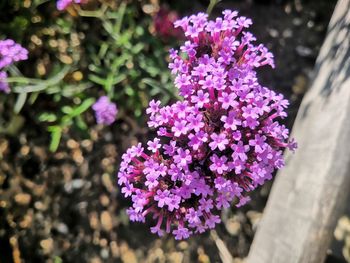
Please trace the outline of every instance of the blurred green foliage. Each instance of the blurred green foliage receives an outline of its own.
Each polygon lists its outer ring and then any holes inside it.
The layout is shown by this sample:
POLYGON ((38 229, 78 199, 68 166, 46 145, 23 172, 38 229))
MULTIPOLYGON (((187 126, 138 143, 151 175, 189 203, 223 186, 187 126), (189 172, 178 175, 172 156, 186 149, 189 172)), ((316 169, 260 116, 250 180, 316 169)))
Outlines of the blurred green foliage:
POLYGON ((91 106, 98 97, 107 94, 112 101, 117 103, 120 114, 119 119, 128 114, 142 123, 143 112, 152 98, 159 98, 165 103, 174 97, 175 91, 167 65, 168 47, 158 38, 151 33, 152 17, 142 11, 143 1, 105 1, 91 0, 87 5, 71 7, 63 13, 56 10, 55 1, 39 0, 10 0, 0 2, 0 13, 5 14, 0 25, 1 38, 12 38, 30 51, 29 60, 19 63, 17 68, 13 66, 8 70, 11 76, 8 80, 11 86, 12 93, 8 95, 0 94, 0 100, 7 100, 8 107, 12 107, 14 114, 23 114, 23 112, 39 125, 46 128, 51 134, 50 150, 55 151, 59 145, 62 133, 68 129, 75 129, 88 137, 88 127, 93 124, 91 106), (16 97, 13 103, 9 99, 12 95, 16 97))

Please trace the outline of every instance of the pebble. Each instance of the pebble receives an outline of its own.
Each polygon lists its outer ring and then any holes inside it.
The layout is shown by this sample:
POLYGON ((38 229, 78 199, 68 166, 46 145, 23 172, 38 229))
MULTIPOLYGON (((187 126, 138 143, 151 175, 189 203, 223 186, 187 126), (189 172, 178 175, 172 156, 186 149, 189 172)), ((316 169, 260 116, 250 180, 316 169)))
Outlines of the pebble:
POLYGON ((72 186, 74 189, 78 189, 82 188, 84 184, 84 180, 80 179, 74 179, 72 182, 72 186))
POLYGON ((51 254, 53 250, 53 247, 54 243, 52 239, 50 238, 40 241, 40 246, 42 247, 44 255, 45 254, 51 254))
POLYGON ((113 226, 113 222, 111 214, 107 211, 103 211, 101 214, 100 218, 102 227, 106 232, 107 230, 107 232, 112 230, 113 226))
POLYGON ((57 224, 56 228, 59 233, 63 234, 67 234, 69 230, 67 225, 61 222, 57 224))
POLYGON ((109 253, 108 249, 105 249, 105 248, 101 250, 100 255, 103 259, 108 259, 109 255, 109 253))
POLYGON ((18 193, 20 194, 16 194, 14 198, 16 203, 18 203, 20 205, 28 205, 31 201, 31 195, 24 193, 18 193))
POLYGON ((275 28, 272 28, 268 29, 268 32, 271 37, 276 38, 280 35, 279 34, 278 30, 274 29, 275 28))
POLYGON ((122 262, 127 263, 138 263, 137 258, 135 254, 132 250, 129 249, 123 253, 121 257, 122 257, 122 262))
POLYGON ((309 47, 298 45, 296 48, 296 50, 297 54, 303 57, 309 57, 311 56, 313 52, 312 49, 309 48, 309 47))
POLYGON ((241 228, 241 225, 238 220, 234 218, 231 218, 225 223, 226 229, 230 234, 234 236, 238 235, 239 232, 241 228))

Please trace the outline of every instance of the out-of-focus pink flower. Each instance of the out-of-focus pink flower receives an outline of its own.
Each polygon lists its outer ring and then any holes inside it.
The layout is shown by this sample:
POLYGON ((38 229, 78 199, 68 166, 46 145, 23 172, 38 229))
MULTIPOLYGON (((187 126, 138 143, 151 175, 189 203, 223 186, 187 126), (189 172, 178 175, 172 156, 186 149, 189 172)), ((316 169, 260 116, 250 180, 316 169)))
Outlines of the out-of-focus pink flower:
POLYGON ((0 69, 1 69, 15 62, 28 59, 28 51, 20 45, 11 39, 7 39, 5 40, 0 40, 0 69))
POLYGON ((6 80, 7 78, 7 74, 5 70, 6 67, 9 66, 14 63, 19 61, 28 59, 28 50, 24 48, 11 39, 7 39, 5 40, 0 40, 0 91, 3 92, 8 93, 10 92, 10 88, 6 80))
POLYGON ((9 85, 8 84, 6 80, 7 78, 7 73, 3 71, 0 71, 0 92, 9 93, 10 91, 9 85))
POLYGON ((63 10, 64 10, 69 6, 73 4, 84 4, 88 2, 88 0, 58 0, 56 5, 58 10, 62 11, 63 10))
POLYGON ((176 38, 180 38, 182 35, 181 30, 175 28, 174 26, 174 22, 178 19, 178 15, 176 11, 171 11, 164 7, 161 7, 160 9, 154 17, 153 20, 155 30, 157 34, 158 35, 165 40, 172 37, 176 38))
POLYGON ((92 108, 95 112, 97 123, 101 124, 110 125, 115 121, 118 110, 116 104, 111 102, 107 96, 101 96, 95 103, 92 107, 92 108))

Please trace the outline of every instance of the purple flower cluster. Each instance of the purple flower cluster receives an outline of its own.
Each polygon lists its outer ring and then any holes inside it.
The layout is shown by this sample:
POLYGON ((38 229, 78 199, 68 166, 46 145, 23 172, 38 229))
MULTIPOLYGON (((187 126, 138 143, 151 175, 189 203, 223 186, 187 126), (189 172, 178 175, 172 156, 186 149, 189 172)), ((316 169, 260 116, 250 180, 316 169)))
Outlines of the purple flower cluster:
POLYGON ((61 11, 66 9, 69 6, 73 4, 84 4, 88 2, 88 0, 58 0, 57 3, 57 9, 61 11))
POLYGON ((28 51, 20 45, 16 43, 12 40, 11 39, 8 39, 4 40, 0 40, 0 91, 7 93, 11 92, 10 91, 9 85, 6 81, 7 77, 7 73, 5 72, 4 68, 14 63, 19 61, 28 59, 28 51))
POLYGON ((234 201, 238 208, 249 201, 248 193, 272 178, 273 171, 284 166, 283 151, 286 147, 294 151, 296 147, 294 140, 288 141, 289 130, 275 119, 287 117, 285 110, 289 103, 281 95, 259 84, 255 69, 265 65, 274 67, 273 56, 263 45, 253 45, 254 37, 250 32, 244 32, 252 23, 250 19, 238 16, 236 11, 225 10, 222 18, 218 18, 214 21, 208 21, 208 16, 203 13, 184 18, 176 22, 174 26, 183 28, 187 40, 179 50, 171 50, 169 67, 175 76, 175 84, 184 100, 162 108, 159 101, 151 101, 147 112, 150 116, 149 127, 156 128, 158 137, 147 143, 147 150, 139 144, 130 148, 123 156, 118 175, 118 182, 125 197, 131 197, 133 206, 128 209, 130 220, 144 222, 147 215, 152 215, 157 222, 150 230, 160 236, 165 232, 174 234, 175 239, 184 239, 195 233, 200 233, 213 228, 220 222, 219 210, 226 208, 234 201))
POLYGON ((110 125, 115 121, 118 110, 116 104, 111 102, 107 96, 102 96, 96 101, 92 107, 95 112, 97 123, 101 124, 110 125))

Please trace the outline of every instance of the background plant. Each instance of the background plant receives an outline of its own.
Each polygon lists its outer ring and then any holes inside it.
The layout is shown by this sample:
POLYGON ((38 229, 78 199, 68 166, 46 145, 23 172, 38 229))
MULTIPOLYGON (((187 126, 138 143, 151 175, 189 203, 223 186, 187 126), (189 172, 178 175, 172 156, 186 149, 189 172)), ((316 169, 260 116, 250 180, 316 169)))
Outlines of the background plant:
MULTIPOLYGON (((13 108, 2 119, 2 126, 14 126, 10 123, 18 122, 23 107, 35 108, 35 111, 25 111, 38 125, 45 127, 51 134, 50 150, 55 151, 58 146, 63 132, 71 128, 80 133, 84 137, 88 136, 87 128, 94 122, 88 111, 98 96, 107 95, 112 101, 117 103, 120 113, 120 118, 127 115, 135 117, 138 121, 142 121, 141 111, 148 105, 150 98, 157 97, 166 102, 173 97, 174 92, 167 66, 167 49, 163 41, 151 35, 152 17, 144 14, 141 7, 143 3, 135 4, 128 1, 90 1, 89 5, 69 7, 65 12, 57 12, 54 1, 22 1, 14 0, 1 3, 0 7, 9 10, 0 27, 2 35, 13 39, 29 49, 30 55, 29 60, 25 63, 20 64, 19 68, 10 68, 11 77, 8 81, 12 88, 12 94, 6 96, 1 94, 1 100, 6 103, 8 107, 13 108)), ((2 132, 8 132, 17 133, 13 129, 2 128, 2 132)), ((22 125, 13 125, 19 128, 22 125)))

